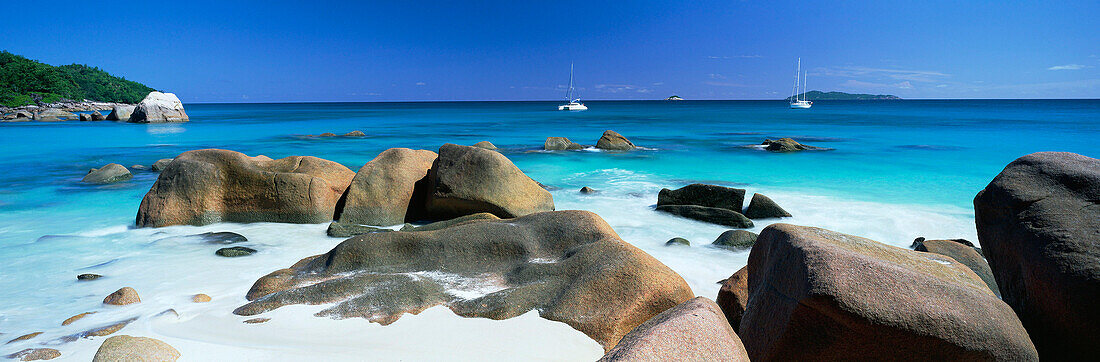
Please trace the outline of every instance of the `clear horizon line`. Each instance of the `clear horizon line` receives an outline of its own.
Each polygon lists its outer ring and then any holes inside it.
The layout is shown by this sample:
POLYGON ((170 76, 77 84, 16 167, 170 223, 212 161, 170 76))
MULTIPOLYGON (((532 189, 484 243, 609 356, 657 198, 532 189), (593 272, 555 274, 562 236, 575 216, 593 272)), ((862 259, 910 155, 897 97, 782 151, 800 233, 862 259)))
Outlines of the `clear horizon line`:
MULTIPOLYGON (((360 101, 281 101, 259 102, 187 102, 187 104, 303 104, 346 103, 450 103, 483 102, 505 103, 510 102, 559 102, 563 100, 387 100, 383 101, 371 100, 364 100, 360 101)), ((837 101, 864 101, 873 102, 896 101, 950 101, 973 100, 1089 100, 1100 100, 1100 98, 903 98, 899 99, 877 99, 855 100, 815 100, 824 102, 837 101)), ((734 101, 768 101, 785 102, 787 98, 782 99, 687 99, 675 101, 671 101, 664 99, 601 99, 587 100, 583 102, 624 102, 628 101, 639 102, 667 102, 734 101)))

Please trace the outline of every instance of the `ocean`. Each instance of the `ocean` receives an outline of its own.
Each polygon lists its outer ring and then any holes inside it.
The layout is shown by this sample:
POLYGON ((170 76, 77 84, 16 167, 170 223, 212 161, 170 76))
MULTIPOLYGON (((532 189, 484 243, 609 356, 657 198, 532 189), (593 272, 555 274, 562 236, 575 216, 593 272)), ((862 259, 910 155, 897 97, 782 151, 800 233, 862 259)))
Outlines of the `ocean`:
POLYGON ((971 199, 1009 162, 1030 152, 1067 151, 1100 158, 1100 100, 910 100, 902 101, 817 101, 810 110, 790 110, 783 101, 590 101, 588 112, 558 112, 555 102, 296 103, 288 104, 186 104, 189 123, 146 125, 106 122, 0 123, 0 291, 0 339, 41 331, 41 337, 0 347, 0 355, 46 343, 62 351, 64 357, 90 358, 100 342, 88 339, 64 344, 57 338, 134 316, 142 317, 118 333, 159 337, 180 350, 188 361, 233 353, 241 359, 354 359, 365 351, 390 360, 499 358, 591 361, 602 353, 599 345, 564 324, 541 319, 534 312, 506 321, 463 319, 439 307, 384 327, 361 320, 331 320, 312 316, 319 306, 293 306, 274 311, 271 322, 252 325, 231 314, 255 279, 305 257, 327 251, 343 240, 324 236, 325 226, 261 223, 134 229, 134 219, 142 197, 157 178, 156 172, 135 170, 133 180, 111 185, 86 185, 79 181, 89 169, 111 163, 147 165, 191 149, 220 148, 275 158, 306 154, 335 161, 355 170, 387 148, 400 147, 435 150, 444 143, 467 144, 490 140, 526 174, 549 187, 558 210, 587 209, 600 215, 627 241, 652 255, 683 276, 697 295, 715 297, 721 280, 745 265, 749 251, 736 252, 708 246, 725 228, 654 212, 658 190, 697 182, 733 186, 768 195, 794 216, 786 219, 757 220, 754 233, 775 222, 822 227, 906 248, 915 237, 976 239, 971 199), (541 151, 545 137, 565 137, 590 146, 608 129, 619 132, 642 148, 631 152, 541 151), (233 231, 245 235, 259 252, 251 257, 227 259, 214 256, 210 245, 179 236, 208 231, 233 231), (774 154, 754 146, 768 138, 787 137, 829 150, 774 154), (137 288, 144 302, 132 308, 103 308, 102 298, 122 286, 137 288), (86 311, 100 311, 72 325, 60 327, 61 320, 86 311), (323 132, 341 133, 365 131, 366 137, 313 137, 323 132), (665 247, 664 242, 676 236, 691 240, 691 247, 665 247), (215 302, 199 304, 189 302, 194 293, 209 293, 215 302), (76 274, 104 274, 101 280, 77 283, 76 274), (455 350, 472 342, 485 346, 476 353, 455 350), (584 185, 600 191, 594 195, 577 192, 584 185), (154 316, 173 308, 179 317, 154 316))

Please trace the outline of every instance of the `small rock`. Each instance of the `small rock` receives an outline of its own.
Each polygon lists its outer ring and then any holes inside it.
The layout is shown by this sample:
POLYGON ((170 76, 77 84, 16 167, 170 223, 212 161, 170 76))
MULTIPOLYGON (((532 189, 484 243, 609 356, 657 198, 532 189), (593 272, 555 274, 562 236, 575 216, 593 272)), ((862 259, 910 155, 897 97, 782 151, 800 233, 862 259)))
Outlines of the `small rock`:
POLYGON ((141 302, 139 295, 132 287, 124 287, 107 296, 103 301, 104 304, 115 305, 127 305, 141 302))
POLYGON ((29 348, 6 356, 6 358, 13 359, 17 359, 22 361, 50 360, 61 356, 61 354, 58 350, 50 348, 29 348))
POLYGON ((86 312, 84 313, 78 314, 71 317, 70 317, 62 322, 61 326, 66 326, 73 323, 74 322, 87 316, 88 315, 96 313, 97 312, 86 312))
POLYGON ((109 184, 128 180, 132 178, 132 174, 126 167, 116 163, 110 163, 98 169, 91 169, 88 174, 83 177, 82 182, 94 184, 109 184))
POLYGON ((598 191, 585 186, 580 189, 580 192, 584 194, 592 194, 598 192, 598 191))
POLYGON ((335 237, 350 237, 368 233, 390 231, 389 229, 386 229, 363 225, 334 221, 330 223, 326 232, 328 236, 335 237))
POLYGON ((168 158, 164 159, 161 159, 152 164, 151 169, 154 171, 161 171, 165 169, 173 160, 174 159, 168 158))
POLYGON ((321 137, 335 137, 336 135, 336 134, 329 132, 325 132, 327 133, 322 133, 318 136, 321 137))
POLYGON ((102 121, 106 119, 106 118, 102 113, 97 110, 90 113, 91 121, 102 121))
POLYGON ((632 150, 637 147, 625 137, 611 130, 606 130, 598 141, 596 145, 597 148, 608 150, 632 150))
POLYGON ((824 148, 819 147, 804 145, 790 138, 780 138, 782 139, 774 140, 767 139, 761 144, 764 145, 766 150, 776 152, 790 152, 806 150, 820 150, 824 148))
POLYGON ((548 137, 544 143, 544 150, 577 150, 585 148, 584 146, 576 143, 567 138, 563 137, 548 137))
POLYGON ((751 219, 790 217, 793 216, 786 211, 768 197, 756 192, 752 198, 744 214, 751 219))
POLYGON ((739 250, 747 249, 752 247, 756 241, 758 235, 746 230, 729 230, 722 233, 712 244, 712 245, 739 250))
POLYGON ((666 246, 675 245, 681 245, 690 246, 690 241, 686 239, 680 237, 676 237, 669 240, 665 243, 666 246))
POLYGON ((347 133, 343 135, 345 136, 348 137, 361 137, 365 136, 365 133, 359 130, 355 130, 347 133))
POLYGON ((204 303, 209 302, 213 299, 208 295, 204 294, 199 293, 201 294, 197 294, 192 297, 192 302, 197 303, 204 303))
POLYGON ((249 241, 246 237, 240 234, 232 232, 207 232, 195 235, 199 237, 205 242, 209 244, 231 244, 249 241))
POLYGON ((180 357, 180 353, 176 349, 164 342, 156 339, 141 337, 134 337, 125 335, 121 335, 106 339, 97 351, 92 361, 97 362, 120 361, 175 361, 180 357))
POLYGON ((98 274, 86 273, 84 274, 79 274, 77 277, 78 281, 88 281, 95 280, 102 277, 102 276, 98 274))
POLYGON ((473 147, 477 147, 490 150, 496 150, 498 149, 495 145, 488 141, 481 141, 479 142, 474 144, 473 147))
POLYGON ((656 207, 656 210, 691 219, 722 225, 739 228, 752 228, 753 224, 751 220, 737 212, 721 208, 707 207, 692 205, 662 205, 656 207))
POLYGON ((253 318, 244 321, 242 322, 249 324, 255 324, 264 323, 270 320, 270 318, 253 318))
POLYGON ((230 247, 218 249, 215 253, 216 255, 226 257, 237 257, 248 256, 258 251, 251 248, 239 246, 230 247))
POLYGON ((26 334, 15 338, 7 342, 8 344, 20 341, 28 340, 42 334, 44 332, 34 332, 32 333, 26 334))

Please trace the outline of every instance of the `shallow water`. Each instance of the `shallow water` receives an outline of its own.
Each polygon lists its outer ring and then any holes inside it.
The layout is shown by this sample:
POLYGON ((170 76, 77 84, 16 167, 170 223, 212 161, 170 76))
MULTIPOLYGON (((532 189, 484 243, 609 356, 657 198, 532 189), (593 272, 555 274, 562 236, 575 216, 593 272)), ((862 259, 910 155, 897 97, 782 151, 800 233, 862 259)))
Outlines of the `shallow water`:
MULTIPOLYGON (((119 333, 159 337, 178 347, 187 360, 227 353, 255 359, 355 358, 354 352, 370 351, 392 359, 430 359, 471 342, 470 330, 498 356, 585 360, 600 355, 599 345, 563 324, 544 320, 531 313, 513 321, 463 320, 438 307, 383 328, 362 320, 335 321, 311 316, 319 307, 284 308, 265 324, 246 325, 230 311, 244 302, 243 296, 256 278, 311 255, 327 251, 341 240, 324 236, 324 225, 232 224, 154 229, 131 229, 139 202, 157 174, 138 170, 130 182, 94 187, 79 182, 89 168, 111 163, 147 165, 194 148, 224 148, 272 158, 307 154, 339 162, 354 170, 389 147, 436 149, 443 143, 471 144, 488 139, 532 178, 551 187, 557 208, 596 211, 627 241, 643 249, 681 274, 697 294, 714 298, 720 281, 744 265, 748 254, 706 246, 726 228, 655 213, 652 209, 659 188, 702 182, 736 186, 767 194, 795 216, 781 221, 826 228, 906 247, 915 237, 976 239, 971 200, 1010 160, 1035 151, 1067 151, 1100 157, 1100 100, 817 102, 812 110, 790 110, 781 102, 590 102, 587 112, 557 112, 552 102, 436 103, 225 104, 187 104, 192 123, 151 125, 87 122, 0 124, 0 265, 0 288, 8 291, 0 300, 0 339, 35 331, 47 332, 31 341, 0 346, 2 355, 109 322, 143 316, 119 333), (645 149, 623 153, 592 150, 540 152, 545 137, 562 135, 582 144, 594 144, 604 129, 614 129, 645 149), (206 231, 234 231, 245 235, 260 253, 246 258, 222 258, 212 255, 217 247, 185 238, 163 239, 206 231), (833 150, 777 154, 751 147, 767 138, 788 137, 833 150), (132 308, 101 308, 102 297, 122 286, 132 286, 142 294, 143 304, 132 308), (371 335, 372 344, 357 344, 330 331, 353 330, 371 335), (305 135, 363 130, 366 138, 318 138, 305 135), (68 327, 59 327, 61 319, 93 309, 100 312, 68 327), (418 327, 436 326, 430 342, 411 340, 418 327), (691 247, 666 247, 663 242, 677 235, 691 240, 691 247), (188 298, 197 292, 214 296, 214 303, 192 304, 188 298), (93 282, 75 282, 79 273, 99 273, 107 277, 93 282), (180 318, 151 317, 173 307, 180 318), (600 191, 589 196, 576 191, 584 185, 600 191), (569 346, 574 355, 562 354, 555 344, 569 346)), ((58 346, 64 357, 90 357, 100 342, 84 340, 58 346)), ((757 220, 754 232, 777 220, 757 220)), ((478 293, 479 288, 458 288, 455 292, 478 293)), ((478 356, 455 354, 454 359, 470 359, 478 356)))

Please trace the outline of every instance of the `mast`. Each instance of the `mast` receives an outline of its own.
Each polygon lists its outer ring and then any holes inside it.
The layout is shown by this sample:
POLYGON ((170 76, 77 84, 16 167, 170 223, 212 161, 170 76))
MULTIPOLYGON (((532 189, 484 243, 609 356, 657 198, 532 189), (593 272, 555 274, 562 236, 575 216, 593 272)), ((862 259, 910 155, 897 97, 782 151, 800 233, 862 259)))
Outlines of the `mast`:
POLYGON ((803 101, 807 101, 808 86, 807 88, 808 75, 808 71, 804 73, 803 80, 803 101))
POLYGON ((572 62, 571 63, 570 74, 569 87, 567 91, 566 101, 570 103, 573 99, 574 83, 574 66, 572 62))
POLYGON ((801 72, 800 69, 800 58, 798 58, 798 66, 796 69, 796 73, 795 82, 792 94, 792 101, 797 101, 798 99, 799 76, 801 72))

